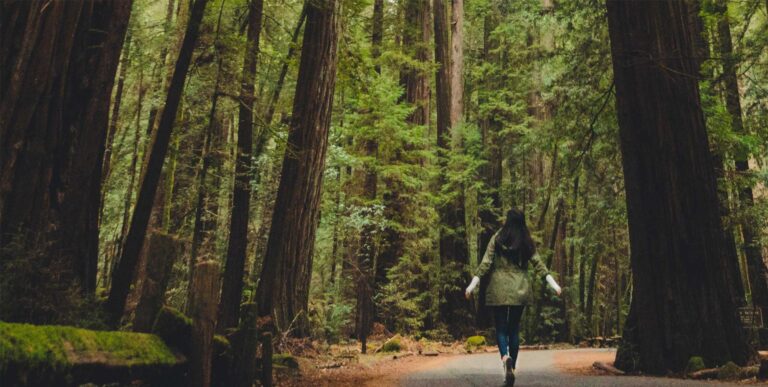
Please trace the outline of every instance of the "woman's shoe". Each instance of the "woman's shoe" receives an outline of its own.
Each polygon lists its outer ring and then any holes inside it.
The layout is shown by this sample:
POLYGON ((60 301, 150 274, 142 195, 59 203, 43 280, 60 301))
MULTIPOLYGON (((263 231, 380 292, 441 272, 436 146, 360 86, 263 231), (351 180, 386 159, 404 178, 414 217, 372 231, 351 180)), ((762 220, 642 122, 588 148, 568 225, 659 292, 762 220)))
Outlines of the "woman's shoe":
POLYGON ((505 385, 508 386, 514 386, 515 380, 515 374, 514 363, 512 359, 508 357, 505 361, 505 385))

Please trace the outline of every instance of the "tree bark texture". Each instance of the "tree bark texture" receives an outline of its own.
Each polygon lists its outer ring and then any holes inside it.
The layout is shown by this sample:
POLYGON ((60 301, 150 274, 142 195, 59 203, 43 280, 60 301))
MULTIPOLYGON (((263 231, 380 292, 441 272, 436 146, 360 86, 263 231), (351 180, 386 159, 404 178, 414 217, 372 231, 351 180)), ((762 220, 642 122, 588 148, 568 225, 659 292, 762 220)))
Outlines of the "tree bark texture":
POLYGON ((724 256, 723 230, 719 214, 715 178, 697 85, 698 63, 694 57, 695 37, 686 21, 689 10, 686 2, 674 1, 639 2, 608 0, 607 7, 616 90, 616 97, 627 202, 631 252, 631 264, 634 281, 632 303, 624 331, 624 339, 617 354, 616 366, 625 370, 657 374, 683 370, 691 356, 698 355, 717 365, 730 360, 743 365, 754 356, 742 333, 734 302, 734 285, 728 282, 728 263, 724 256))
POLYGON ((161 173, 170 140, 172 129, 180 102, 185 81, 198 35, 207 0, 196 0, 193 6, 182 45, 173 75, 158 129, 153 132, 151 144, 148 150, 150 154, 146 157, 146 167, 141 183, 130 226, 123 245, 121 256, 112 277, 112 287, 105 307, 114 324, 118 323, 122 315, 130 288, 147 229, 154 199, 160 180, 161 173))
POLYGON ((273 314, 280 329, 286 330, 297 318, 296 335, 307 335, 307 308, 309 286, 323 175, 336 78, 340 0, 322 0, 306 3, 307 17, 289 135, 262 272, 257 292, 260 317, 273 314))
MULTIPOLYGON (((45 245, 43 256, 52 257, 46 264, 56 262, 66 269, 56 281, 78 287, 86 294, 95 291, 98 254, 98 224, 102 167, 112 89, 131 9, 131 1, 114 2, 106 1, 53 2, 41 1, 5 1, 0 8, 0 215, 0 245, 7 246, 12 242, 18 246, 12 255, 23 256, 45 245)), ((8 257, 0 257, 0 265, 8 257)))
POLYGON ((193 281, 193 292, 191 296, 190 306, 192 323, 192 338, 189 371, 189 385, 193 387, 209 387, 211 383, 212 362, 214 329, 216 324, 216 313, 218 301, 219 277, 219 264, 214 261, 207 261, 197 264, 193 281))
POLYGON ((250 206, 252 168, 253 130, 254 88, 257 56, 259 48, 259 36, 261 28, 263 0, 250 0, 247 33, 247 42, 242 74, 240 95, 237 151, 228 247, 217 330, 222 333, 226 328, 237 327, 243 287, 247 245, 248 245, 248 229, 250 206))
MULTIPOLYGON (((457 337, 467 332, 467 323, 472 314, 469 309, 470 305, 464 296, 462 286, 466 281, 465 268, 469 261, 469 253, 466 238, 463 187, 452 186, 449 177, 450 168, 448 158, 453 150, 452 138, 457 132, 456 127, 461 116, 461 103, 453 99, 454 89, 457 83, 462 83, 461 74, 454 73, 458 68, 454 66, 453 57, 456 52, 456 40, 461 40, 461 36, 455 36, 457 28, 454 23, 453 33, 449 35, 447 8, 442 0, 437 0, 433 2, 434 10, 435 60, 439 67, 436 73, 437 141, 441 173, 439 180, 443 197, 438 207, 440 218, 439 255, 442 270, 453 274, 444 295, 445 299, 440 305, 440 313, 442 321, 447 324, 449 332, 457 337)), ((463 83, 457 91, 462 94, 463 83)), ((457 50, 461 50, 461 42, 457 50)))

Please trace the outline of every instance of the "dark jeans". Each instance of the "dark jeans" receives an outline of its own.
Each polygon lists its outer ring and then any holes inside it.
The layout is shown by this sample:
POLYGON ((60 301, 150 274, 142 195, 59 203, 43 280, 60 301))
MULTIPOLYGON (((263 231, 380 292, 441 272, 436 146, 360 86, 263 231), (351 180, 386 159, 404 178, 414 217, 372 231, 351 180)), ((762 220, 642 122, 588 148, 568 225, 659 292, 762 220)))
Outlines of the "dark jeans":
POLYGON ((518 356, 519 346, 519 328, 522 315, 524 309, 524 305, 515 305, 511 306, 493 306, 496 332, 497 342, 501 356, 509 355, 513 362, 512 364, 516 366, 516 361, 518 356))

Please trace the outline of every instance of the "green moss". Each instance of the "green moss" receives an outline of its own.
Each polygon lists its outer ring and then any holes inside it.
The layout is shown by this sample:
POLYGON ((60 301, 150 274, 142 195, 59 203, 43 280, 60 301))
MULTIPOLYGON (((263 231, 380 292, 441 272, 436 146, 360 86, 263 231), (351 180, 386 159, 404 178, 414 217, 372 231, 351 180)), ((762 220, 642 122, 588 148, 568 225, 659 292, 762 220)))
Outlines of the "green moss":
POLYGON ((190 339, 192 332, 192 320, 176 309, 168 307, 163 307, 158 313, 151 332, 161 337, 168 345, 185 353, 189 353, 190 339))
POLYGON ((73 360, 83 356, 92 357, 108 360, 110 363, 130 367, 140 365, 172 365, 176 363, 176 357, 160 338, 154 335, 140 333, 124 332, 95 331, 63 326, 41 326, 0 322, 0 380, 4 380, 9 371, 17 375, 36 379, 65 374, 71 369, 73 360))
POLYGON ((274 354, 272 357, 272 362, 277 365, 293 369, 299 369, 299 364, 297 359, 290 354, 274 354))
POLYGON ((484 336, 471 336, 466 340, 465 347, 466 349, 471 350, 475 349, 478 347, 483 346, 487 344, 486 340, 484 336))
POLYGON ((401 341, 399 336, 394 336, 388 340, 384 343, 381 349, 382 352, 397 352, 401 351, 402 347, 401 341))
POLYGON ((685 370, 686 374, 688 374, 701 370, 705 368, 705 364, 703 358, 699 356, 694 356, 689 359, 689 360, 685 370))
POLYGON ((734 380, 738 379, 741 373, 741 368, 733 362, 729 362, 724 365, 718 369, 717 377, 721 380, 734 380))

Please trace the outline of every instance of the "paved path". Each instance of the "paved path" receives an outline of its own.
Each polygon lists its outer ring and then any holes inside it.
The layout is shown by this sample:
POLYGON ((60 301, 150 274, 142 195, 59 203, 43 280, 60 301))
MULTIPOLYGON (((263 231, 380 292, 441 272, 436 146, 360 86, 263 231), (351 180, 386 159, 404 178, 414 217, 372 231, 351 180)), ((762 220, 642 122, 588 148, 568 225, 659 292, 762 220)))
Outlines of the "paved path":
MULTIPOLYGON (((735 386, 739 384, 732 384, 663 378, 624 376, 584 376, 565 373, 554 365, 554 353, 573 353, 582 355, 586 352, 605 353, 609 349, 574 349, 572 350, 555 350, 521 351, 518 361, 518 369, 515 387, 536 386, 555 386, 559 387, 574 386, 698 386, 706 385, 717 386, 735 386)), ((400 385, 407 387, 436 386, 446 387, 461 386, 503 386, 503 369, 496 353, 487 353, 454 357, 436 367, 408 375, 401 379, 400 385)))

